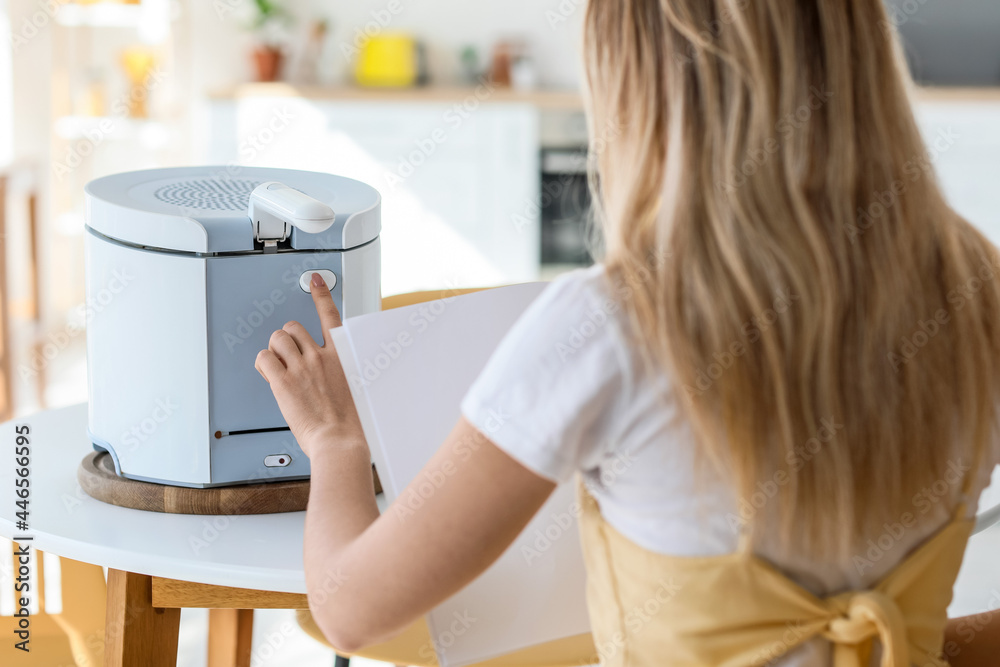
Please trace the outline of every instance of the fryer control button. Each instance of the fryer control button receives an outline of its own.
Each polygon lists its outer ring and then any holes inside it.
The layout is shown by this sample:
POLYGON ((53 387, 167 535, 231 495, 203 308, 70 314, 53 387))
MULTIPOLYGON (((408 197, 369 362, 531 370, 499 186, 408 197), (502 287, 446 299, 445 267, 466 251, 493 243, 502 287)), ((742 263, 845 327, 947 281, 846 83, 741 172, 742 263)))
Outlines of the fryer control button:
POLYGON ((264 465, 268 467, 285 467, 289 465, 291 461, 291 457, 286 454, 282 454, 278 455, 269 455, 264 458, 264 465))

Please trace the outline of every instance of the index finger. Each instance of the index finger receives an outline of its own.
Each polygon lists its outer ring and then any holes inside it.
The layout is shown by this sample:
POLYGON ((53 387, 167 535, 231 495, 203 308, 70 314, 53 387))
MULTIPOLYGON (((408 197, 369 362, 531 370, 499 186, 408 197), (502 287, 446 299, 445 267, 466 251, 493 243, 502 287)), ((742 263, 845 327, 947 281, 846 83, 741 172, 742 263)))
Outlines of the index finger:
POLYGON ((342 322, 340 314, 336 307, 328 287, 320 274, 313 272, 310 283, 310 290, 320 321, 323 331, 323 337, 325 345, 332 345, 332 338, 328 330, 341 326, 342 322))

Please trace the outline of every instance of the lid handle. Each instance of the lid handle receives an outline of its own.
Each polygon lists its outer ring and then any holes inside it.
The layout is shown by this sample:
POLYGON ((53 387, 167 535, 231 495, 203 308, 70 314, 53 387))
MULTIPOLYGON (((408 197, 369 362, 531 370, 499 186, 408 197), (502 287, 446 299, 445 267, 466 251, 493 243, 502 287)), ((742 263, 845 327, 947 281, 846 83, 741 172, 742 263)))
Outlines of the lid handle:
POLYGON ((272 181, 260 184, 252 192, 249 199, 248 214, 253 226, 254 238, 265 245, 265 249, 276 249, 276 243, 287 239, 293 226, 306 233, 313 234, 321 233, 330 227, 335 219, 335 212, 326 204, 280 182, 272 181))

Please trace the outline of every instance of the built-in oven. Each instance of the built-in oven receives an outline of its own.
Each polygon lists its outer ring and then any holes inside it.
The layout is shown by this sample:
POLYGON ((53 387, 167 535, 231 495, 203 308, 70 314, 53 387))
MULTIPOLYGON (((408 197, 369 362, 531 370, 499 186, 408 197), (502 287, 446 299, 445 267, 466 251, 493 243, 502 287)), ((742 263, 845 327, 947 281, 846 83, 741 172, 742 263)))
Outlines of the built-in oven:
POLYGON ((581 111, 550 111, 543 112, 541 119, 540 247, 543 274, 553 274, 574 266, 585 266, 593 263, 589 238, 591 233, 591 200, 588 186, 587 167, 587 130, 585 117, 581 111))
POLYGON ((588 187, 586 146, 576 149, 543 149, 541 164, 541 260, 543 265, 588 265, 593 262, 588 246, 589 221, 591 208, 591 200, 588 187))

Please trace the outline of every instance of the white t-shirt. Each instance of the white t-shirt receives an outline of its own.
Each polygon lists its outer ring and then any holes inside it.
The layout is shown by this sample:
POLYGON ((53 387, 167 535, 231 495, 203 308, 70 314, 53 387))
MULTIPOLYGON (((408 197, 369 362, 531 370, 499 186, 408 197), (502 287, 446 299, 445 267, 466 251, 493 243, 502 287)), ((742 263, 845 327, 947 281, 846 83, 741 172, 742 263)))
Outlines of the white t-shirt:
MULTIPOLYGON (((694 442, 688 425, 676 417, 679 397, 661 368, 646 366, 625 333, 628 323, 601 265, 564 274, 549 286, 514 325, 463 400, 461 413, 495 444, 533 472, 557 482, 565 482, 581 471, 606 520, 626 537, 654 552, 679 556, 705 556, 731 553, 737 549, 738 533, 732 518, 739 515, 739 505, 732 488, 706 465, 695 475, 694 442)), ((758 552, 807 589, 820 596, 872 586, 915 547, 952 518, 947 500, 935 501, 931 494, 913 505, 919 523, 887 552, 820 567, 808 560, 771 553, 764 545, 758 552)), ((830 643, 817 638, 794 650, 776 663, 784 667, 825 667, 830 664, 830 643)), ((992 464, 981 469, 974 486, 975 498, 988 483, 992 464)))

